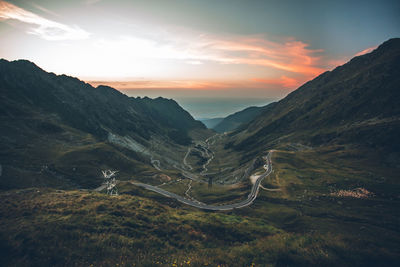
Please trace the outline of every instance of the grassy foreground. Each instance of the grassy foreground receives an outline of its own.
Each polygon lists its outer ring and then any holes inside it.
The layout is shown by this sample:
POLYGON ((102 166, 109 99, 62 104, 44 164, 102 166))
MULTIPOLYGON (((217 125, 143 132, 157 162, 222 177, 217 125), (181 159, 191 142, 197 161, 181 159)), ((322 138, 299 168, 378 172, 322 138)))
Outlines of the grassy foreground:
POLYGON ((399 264, 400 251, 398 182, 390 171, 384 178, 378 169, 379 176, 371 173, 371 169, 361 168, 366 163, 361 159, 357 161, 361 167, 345 165, 348 154, 340 150, 329 151, 275 152, 273 159, 275 172, 265 183, 265 187, 279 187, 282 191, 262 191, 254 204, 247 208, 226 212, 207 212, 192 208, 126 183, 120 185, 121 196, 111 197, 104 194, 86 191, 66 191, 42 188, 4 191, 0 193, 0 265, 5 266, 205 266, 305 266, 309 265, 328 266, 390 266, 399 264), (361 186, 374 193, 373 197, 363 198, 338 196, 339 189, 348 190, 361 186))

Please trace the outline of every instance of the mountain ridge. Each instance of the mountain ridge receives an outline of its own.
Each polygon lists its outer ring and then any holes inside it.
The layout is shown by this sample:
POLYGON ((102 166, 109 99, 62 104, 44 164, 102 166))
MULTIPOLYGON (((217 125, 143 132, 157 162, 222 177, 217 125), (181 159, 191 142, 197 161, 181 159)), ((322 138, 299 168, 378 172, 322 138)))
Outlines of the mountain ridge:
MULTIPOLYGON (((148 138, 148 133, 143 132, 141 127, 136 126, 129 121, 130 118, 124 116, 119 118, 124 120, 124 125, 113 125, 111 117, 121 115, 123 110, 121 110, 120 105, 129 107, 127 112, 145 126, 150 127, 150 125, 137 116, 138 112, 147 115, 146 119, 155 124, 157 123, 167 126, 171 126, 165 113, 156 108, 162 101, 165 108, 169 105, 172 111, 178 109, 184 116, 179 125, 183 128, 193 128, 197 127, 204 128, 201 124, 197 122, 173 100, 166 100, 156 99, 152 100, 144 98, 131 98, 112 88, 107 86, 99 86, 95 88, 90 85, 75 78, 64 75, 58 75, 46 72, 31 62, 24 60, 9 62, 3 59, 0 63, 3 66, 7 64, 18 77, 14 77, 14 81, 8 81, 9 85, 3 85, 8 86, 13 83, 18 84, 18 79, 22 80, 30 77, 36 79, 41 79, 41 82, 45 83, 47 88, 35 88, 34 84, 29 84, 38 92, 32 91, 32 88, 19 88, 24 95, 19 95, 20 99, 24 99, 29 98, 28 102, 32 102, 36 101, 36 105, 41 105, 49 111, 56 112, 70 122, 74 127, 82 129, 103 137, 106 135, 105 130, 101 126, 114 128, 118 133, 123 134, 134 129, 142 138, 148 138), (96 102, 106 104, 106 109, 112 113, 105 121, 103 118, 106 114, 99 114, 98 110, 102 108, 98 106, 96 102), (97 118, 104 125, 96 125, 90 116, 85 116, 85 113, 89 113, 97 118), (79 101, 85 101, 85 112, 82 109, 78 104, 72 101, 79 97, 79 101), (70 112, 76 113, 77 117, 83 117, 77 121, 68 117, 70 112), (160 116, 164 116, 163 120, 154 121, 154 117, 160 116), (157 105, 151 106, 151 102, 157 102, 157 105), (62 109, 66 105, 68 110, 62 109)), ((2 73, 5 75, 6 71, 3 67, 2 73)), ((13 97, 12 93, 7 96, 13 97)), ((13 79, 12 76, 7 79, 13 79)))

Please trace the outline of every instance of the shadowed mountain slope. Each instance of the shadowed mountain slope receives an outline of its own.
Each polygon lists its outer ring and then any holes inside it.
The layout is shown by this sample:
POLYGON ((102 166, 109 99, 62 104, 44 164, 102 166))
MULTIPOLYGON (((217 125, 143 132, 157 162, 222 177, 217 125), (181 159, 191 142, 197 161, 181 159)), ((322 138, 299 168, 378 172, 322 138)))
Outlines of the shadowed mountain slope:
POLYGON ((307 145, 317 146, 324 144, 354 144, 366 147, 379 149, 398 156, 400 149, 399 135, 400 131, 400 39, 396 38, 387 41, 371 53, 356 57, 347 63, 323 74, 303 85, 256 118, 244 127, 232 134, 229 146, 239 151, 257 153, 266 146, 272 147, 280 143, 289 142, 300 142, 307 145))
POLYGON ((2 94, 2 105, 0 109, 0 114, 11 116, 21 110, 23 106, 29 109, 38 109, 56 114, 69 125, 76 128, 93 134, 99 137, 104 137, 111 131, 119 135, 130 134, 146 139, 152 134, 163 134, 171 128, 175 130, 177 124, 180 130, 185 131, 194 128, 205 128, 202 124, 196 121, 174 101, 161 98, 154 99, 144 98, 131 98, 108 86, 99 86, 95 88, 77 79, 63 75, 59 76, 44 71, 29 61, 22 60, 10 62, 1 59, 0 64, 1 77, 0 83, 2 94))
POLYGON ((101 168, 124 168, 126 176, 144 171, 150 163, 149 158, 153 140, 173 146, 190 144, 189 131, 206 129, 203 124, 195 120, 173 100, 163 99, 135 98, 129 97, 110 87, 104 86, 94 87, 75 78, 46 72, 27 60, 12 61, 0 60, 0 115, 1 125, 0 148, 0 163, 2 167, 1 187, 14 187, 40 185, 47 185, 92 186, 100 182, 92 178, 99 175, 101 168))
POLYGON ((232 131, 249 122, 252 120, 264 111, 265 111, 268 105, 261 107, 249 107, 245 109, 230 115, 225 118, 220 122, 212 128, 216 131, 220 133, 231 131, 232 131))

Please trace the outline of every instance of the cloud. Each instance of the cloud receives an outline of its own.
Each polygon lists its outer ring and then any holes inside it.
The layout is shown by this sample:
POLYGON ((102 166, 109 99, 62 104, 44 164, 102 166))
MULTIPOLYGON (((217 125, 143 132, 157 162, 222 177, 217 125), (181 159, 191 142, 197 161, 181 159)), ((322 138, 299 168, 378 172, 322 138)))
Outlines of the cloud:
POLYGON ((314 50, 309 48, 309 44, 290 38, 285 38, 281 41, 272 42, 263 36, 245 37, 247 36, 237 36, 227 40, 215 38, 206 41, 205 49, 210 51, 212 55, 213 51, 217 55, 208 59, 228 64, 241 64, 265 66, 294 73, 297 73, 309 76, 315 76, 325 71, 325 69, 318 66, 320 59, 316 54, 322 52, 322 50, 314 50))
POLYGON ((373 47, 368 48, 361 51, 355 54, 353 57, 360 56, 371 52, 377 48, 377 46, 373 46, 373 47))
MULTIPOLYGON (((175 60, 180 61, 185 64, 196 65, 202 65, 202 68, 207 68, 207 63, 215 63, 225 65, 241 65, 260 66, 266 68, 266 73, 272 73, 281 72, 280 76, 284 75, 287 77, 300 77, 302 81, 312 78, 327 70, 322 65, 321 58, 318 56, 323 50, 311 49, 309 44, 297 40, 291 37, 281 38, 277 41, 271 41, 265 36, 260 35, 254 36, 244 36, 240 35, 228 36, 219 36, 207 35, 199 33, 188 33, 184 31, 175 29, 167 34, 161 34, 154 36, 137 33, 130 35, 121 36, 117 38, 97 41, 95 49, 89 51, 102 51, 102 55, 111 55, 110 61, 114 61, 120 58, 132 65, 140 59, 163 60, 175 60)), ((124 62, 120 62, 119 66, 123 66, 124 62)))
POLYGON ((101 1, 102 0, 86 0, 86 4, 89 5, 93 5, 101 1))
POLYGON ((268 85, 277 85, 282 86, 286 88, 292 88, 292 89, 300 85, 300 82, 297 80, 296 79, 285 76, 281 76, 280 78, 272 78, 268 79, 260 78, 255 78, 251 79, 251 81, 268 85))
MULTIPOLYGON (((100 66, 114 66, 113 68, 126 82, 116 83, 111 86, 121 89, 193 89, 204 90, 208 89, 217 90, 230 88, 275 89, 285 91, 294 89, 306 81, 318 75, 326 70, 323 65, 324 58, 319 56, 322 50, 310 49, 310 45, 289 37, 269 41, 266 36, 243 36, 239 35, 231 36, 214 36, 195 33, 179 32, 175 31, 155 37, 143 34, 127 35, 112 39, 97 40, 94 47, 84 53, 83 57, 93 54, 93 60, 87 60, 94 63, 98 54, 102 54, 102 61, 107 63, 100 66), (179 78, 172 71, 166 75, 167 71, 171 70, 175 64, 183 64, 181 71, 187 69, 184 65, 198 65, 194 70, 195 74, 202 73, 204 78, 211 69, 211 65, 215 71, 225 69, 225 74, 236 68, 236 71, 243 70, 239 76, 230 75, 217 77, 212 81, 185 75, 179 78), (168 79, 152 80, 141 70, 150 69, 154 78, 158 72, 162 77, 168 77, 168 79), (253 69, 247 66, 233 67, 236 65, 243 65, 258 66, 256 79, 251 73, 253 69), (129 73, 133 73, 137 77, 146 77, 147 81, 129 78, 129 73), (157 62, 163 62, 163 67, 159 68, 157 62), (266 76, 262 75, 262 68, 266 76)), ((105 83, 109 84, 110 76, 105 83)), ((111 75, 110 71, 103 72, 111 75)), ((94 65, 92 70, 97 69, 94 65)), ((86 77, 97 77, 92 75, 86 77)))
POLYGON ((77 26, 70 26, 59 23, 42 17, 38 15, 9 3, 5 1, 0 0, 0 20, 16 20, 25 23, 30 24, 35 26, 28 31, 29 34, 33 34, 38 36, 46 40, 56 41, 61 40, 75 40, 84 39, 88 38, 90 34, 77 26))
POLYGON ((181 90, 213 90, 211 91, 220 90, 229 90, 233 88, 242 90, 257 89, 278 89, 280 88, 285 90, 289 89, 293 89, 300 85, 298 80, 284 75, 278 78, 253 78, 249 80, 238 80, 234 81, 230 80, 209 81, 203 80, 174 80, 170 79, 160 80, 147 80, 147 79, 127 81, 86 81, 93 86, 103 85, 107 85, 120 90, 133 90, 137 89, 156 90, 164 90, 168 89, 181 90))
POLYGON ((187 64, 196 65, 201 65, 204 63, 202 62, 197 60, 194 60, 190 61, 186 61, 187 64))
POLYGON ((34 3, 29 3, 30 5, 39 10, 49 15, 56 17, 60 17, 60 15, 55 12, 52 11, 41 6, 34 3))
POLYGON ((156 89, 158 90, 167 89, 186 90, 190 89, 197 90, 212 90, 230 88, 235 86, 236 84, 231 82, 213 81, 206 81, 184 80, 139 80, 135 81, 125 81, 121 82, 117 81, 86 81, 93 86, 104 85, 110 86, 120 90, 146 89, 156 89))

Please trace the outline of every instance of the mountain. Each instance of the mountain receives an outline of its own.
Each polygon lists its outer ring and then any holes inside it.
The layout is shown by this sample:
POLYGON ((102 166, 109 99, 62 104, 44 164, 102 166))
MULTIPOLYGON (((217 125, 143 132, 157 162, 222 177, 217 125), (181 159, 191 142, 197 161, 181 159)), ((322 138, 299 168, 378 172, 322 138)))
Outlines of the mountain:
POLYGON ((155 154, 157 149, 191 144, 190 131, 205 131, 205 126, 200 122, 195 120, 173 100, 161 98, 154 99, 129 97, 110 87, 102 86, 95 88, 84 82, 72 77, 45 72, 33 63, 25 60, 9 61, 0 59, 0 114, 1 126, 0 149, 0 163, 2 167, 2 176, 0 187, 23 187, 37 185, 59 185, 77 187, 89 187, 99 184, 98 176, 101 168, 125 168, 122 177, 146 171, 150 162, 149 157, 155 154), (162 144, 155 147, 154 143, 162 144))
POLYGON ((231 134, 231 139, 227 146, 239 151, 257 153, 266 147, 273 147, 283 143, 296 142, 311 146, 317 146, 331 144, 353 144, 386 152, 388 156, 399 160, 400 144, 399 139, 400 131, 400 38, 386 41, 371 53, 356 57, 349 62, 330 71, 325 72, 313 80, 306 83, 257 117, 243 128, 231 134))
POLYGON ((208 129, 213 129, 219 133, 222 133, 232 131, 249 122, 252 120, 268 108, 270 108, 272 104, 261 107, 254 107, 256 106, 249 107, 228 116, 224 118, 200 119, 200 120, 208 129))
POLYGON ((206 118, 202 119, 199 119, 207 128, 212 129, 221 122, 224 118, 206 118))
POLYGON ((235 130, 236 129, 242 125, 251 121, 252 120, 264 111, 269 105, 265 105, 267 106, 259 107, 249 107, 245 109, 230 115, 225 118, 213 127, 211 127, 211 128, 220 133, 222 133, 235 130))

